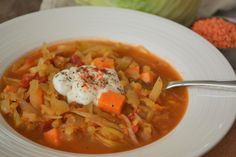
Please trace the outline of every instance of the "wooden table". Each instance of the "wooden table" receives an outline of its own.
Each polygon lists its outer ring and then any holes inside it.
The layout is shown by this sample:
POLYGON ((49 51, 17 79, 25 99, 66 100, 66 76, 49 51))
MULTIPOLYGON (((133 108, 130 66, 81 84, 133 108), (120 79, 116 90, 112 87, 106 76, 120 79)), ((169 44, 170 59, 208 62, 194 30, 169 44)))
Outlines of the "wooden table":
MULTIPOLYGON (((39 7, 42 0, 0 0, 0 23, 18 16, 39 10, 39 7)), ((204 157, 236 157, 236 122, 235 122, 231 129, 225 137, 212 149, 203 156, 204 157)))

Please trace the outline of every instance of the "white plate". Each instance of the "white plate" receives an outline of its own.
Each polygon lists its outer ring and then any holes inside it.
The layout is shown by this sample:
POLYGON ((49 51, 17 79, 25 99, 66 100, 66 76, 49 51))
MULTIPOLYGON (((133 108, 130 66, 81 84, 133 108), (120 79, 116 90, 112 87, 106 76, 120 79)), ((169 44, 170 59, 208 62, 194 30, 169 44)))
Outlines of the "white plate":
MULTIPOLYGON (((138 44, 143 45, 154 53, 169 61, 172 65, 176 67, 186 80, 199 79, 228 80, 235 79, 235 74, 226 59, 220 54, 218 50, 201 37, 186 28, 168 20, 155 16, 139 12, 121 9, 92 7, 73 7, 39 12, 21 17, 7 22, 0 25, 0 69, 1 75, 5 68, 17 58, 29 50, 39 46, 44 42, 49 42, 67 39, 89 37, 106 38, 134 44, 138 44)), ((151 156, 170 157, 189 157, 201 155, 212 147, 224 136, 231 126, 235 118, 236 112, 236 93, 217 91, 202 89, 189 89, 189 105, 186 114, 180 123, 171 133, 159 140, 149 145, 130 151, 119 153, 103 155, 92 155, 93 156, 130 157, 134 156, 147 157, 151 156)), ((1 116, 0 118, 0 156, 5 157, 7 156, 12 157, 18 156, 22 157, 29 156, 41 157, 54 156, 60 157, 64 156, 92 156, 90 155, 76 154, 58 151, 42 146, 24 138, 7 125, 1 116)))

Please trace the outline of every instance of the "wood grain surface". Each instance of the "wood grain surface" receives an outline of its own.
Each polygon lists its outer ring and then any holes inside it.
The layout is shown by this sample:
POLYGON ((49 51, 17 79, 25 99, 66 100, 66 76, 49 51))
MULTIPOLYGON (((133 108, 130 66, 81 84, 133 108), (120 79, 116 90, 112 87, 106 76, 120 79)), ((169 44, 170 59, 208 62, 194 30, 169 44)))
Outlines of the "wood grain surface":
MULTIPOLYGON (((42 0, 0 0, 0 23, 1 23, 8 20, 18 16, 37 11, 39 10, 40 6, 42 0)), ((236 157, 236 121, 233 126, 229 132, 227 134, 217 145, 204 155, 202 156, 205 157, 236 157)))

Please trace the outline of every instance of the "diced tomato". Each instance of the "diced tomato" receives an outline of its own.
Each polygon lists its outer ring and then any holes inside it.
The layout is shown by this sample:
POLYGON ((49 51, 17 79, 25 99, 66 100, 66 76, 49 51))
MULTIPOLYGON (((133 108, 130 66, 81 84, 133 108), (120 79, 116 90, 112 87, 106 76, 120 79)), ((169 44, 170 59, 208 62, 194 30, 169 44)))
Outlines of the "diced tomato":
POLYGON ((44 121, 40 122, 39 122, 37 130, 40 134, 41 133, 45 132, 45 131, 50 129, 51 127, 51 125, 52 121, 48 121, 42 122, 44 121))
POLYGON ((134 125, 133 127, 132 125, 133 132, 136 133, 139 131, 139 126, 138 125, 134 125))
POLYGON ((52 63, 51 60, 47 60, 43 63, 47 64, 51 64, 52 63))
POLYGON ((77 66, 81 66, 85 64, 83 63, 78 55, 75 54, 71 56, 70 61, 73 65, 77 66))
POLYGON ((129 114, 128 117, 130 121, 134 120, 135 119, 135 115, 133 111, 132 113, 129 114))
POLYGON ((30 87, 29 86, 30 81, 34 79, 39 80, 40 83, 46 83, 48 81, 48 77, 46 76, 40 76, 37 74, 25 73, 27 74, 24 74, 20 82, 20 87, 26 88, 30 87))
POLYGON ((27 74, 24 74, 20 82, 20 87, 26 88, 30 87, 29 86, 30 81, 34 79, 35 78, 35 74, 25 73, 27 74))
POLYGON ((38 79, 40 83, 46 83, 48 81, 48 77, 46 76, 41 76, 43 77, 39 77, 38 79))
POLYGON ((37 74, 36 73, 35 79, 39 80, 40 83, 46 83, 48 81, 48 77, 46 76, 40 76, 37 74))

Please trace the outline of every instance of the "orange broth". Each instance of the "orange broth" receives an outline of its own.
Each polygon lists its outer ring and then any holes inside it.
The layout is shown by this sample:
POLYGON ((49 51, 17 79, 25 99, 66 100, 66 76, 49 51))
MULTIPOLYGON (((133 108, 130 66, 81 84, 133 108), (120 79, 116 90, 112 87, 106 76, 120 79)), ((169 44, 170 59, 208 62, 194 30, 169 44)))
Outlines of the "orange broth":
MULTIPOLYGON (((17 127, 15 126, 11 115, 7 114, 3 114, 4 117, 9 124, 19 133, 27 138, 40 144, 46 146, 65 151, 80 153, 98 154, 105 153, 110 153, 124 151, 129 150, 146 145, 155 141, 159 139, 167 134, 175 128, 181 120, 186 110, 188 101, 188 93, 186 88, 174 88, 176 89, 164 90, 163 91, 157 101, 158 104, 167 107, 160 112, 158 112, 156 117, 151 123, 155 129, 152 134, 152 137, 146 141, 140 141, 139 145, 132 145, 116 148, 111 148, 106 146, 95 140, 93 140, 85 134, 78 132, 70 141, 62 140, 59 146, 53 146, 49 144, 44 140, 42 128, 40 128, 41 122, 36 128, 32 130, 28 130, 23 127, 17 127)), ((146 65, 150 66, 154 73, 161 78, 165 86, 170 80, 182 80, 182 77, 180 75, 172 66, 162 59, 158 57, 153 55, 143 48, 128 45, 124 44, 107 41, 73 41, 50 45, 47 47, 50 52, 57 50, 58 46, 63 45, 76 45, 75 49, 80 51, 84 51, 90 47, 93 47, 98 45, 103 46, 107 46, 113 49, 118 55, 131 57, 135 61, 141 66, 146 65)), ((15 61, 16 62, 12 64, 17 64, 19 62, 30 56, 36 59, 42 56, 41 49, 37 49, 27 54, 20 59, 15 61)), ((3 76, 6 77, 21 79, 22 73, 18 74, 12 71, 13 66, 10 66, 6 71, 3 76)), ((74 51, 73 47, 71 50, 67 50, 63 52, 63 56, 70 56, 74 51)), ((3 80, 1 84, 2 89, 6 84, 3 80)), ((143 85, 144 87, 151 88, 151 85, 143 85)), ((48 121, 49 124, 43 124, 50 126, 50 121, 48 121)), ((125 106, 122 110, 126 110, 125 106)))

